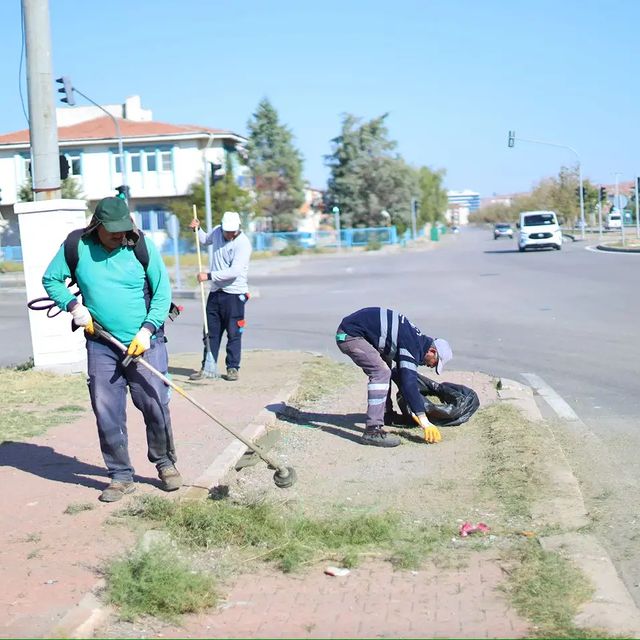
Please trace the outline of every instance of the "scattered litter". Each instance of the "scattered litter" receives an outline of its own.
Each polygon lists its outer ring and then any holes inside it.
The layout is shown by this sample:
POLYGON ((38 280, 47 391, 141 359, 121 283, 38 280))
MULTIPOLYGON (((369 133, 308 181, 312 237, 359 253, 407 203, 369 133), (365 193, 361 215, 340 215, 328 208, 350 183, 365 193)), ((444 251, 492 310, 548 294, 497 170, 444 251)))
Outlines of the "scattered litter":
POLYGON ((58 582, 58 580, 53 579, 49 579, 43 584, 47 584, 49 585, 54 584, 58 582))
POLYGON ((419 572, 417 571, 411 571, 411 575, 414 575, 415 576, 419 574, 419 572))
POLYGON ((481 533, 487 533, 490 529, 485 523, 480 522, 475 525, 469 522, 464 522, 459 529, 459 534, 461 537, 465 537, 471 534, 480 532, 481 533))
POLYGON ((38 501, 33 501, 35 502, 30 502, 25 505, 27 506, 34 506, 38 505, 38 501))
POLYGON ((524 530, 519 532, 519 535, 529 538, 536 537, 536 533, 533 531, 528 530, 524 530))
POLYGON ((331 576, 340 577, 346 576, 350 574, 350 570, 346 568, 342 568, 330 566, 324 569, 324 573, 331 576))

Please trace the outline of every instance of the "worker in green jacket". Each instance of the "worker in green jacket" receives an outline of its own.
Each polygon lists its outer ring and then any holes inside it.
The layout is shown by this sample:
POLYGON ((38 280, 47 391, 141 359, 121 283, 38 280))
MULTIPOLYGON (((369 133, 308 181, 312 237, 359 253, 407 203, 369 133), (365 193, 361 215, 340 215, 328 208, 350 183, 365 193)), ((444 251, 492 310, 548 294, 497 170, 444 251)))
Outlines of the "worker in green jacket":
POLYGON ((168 360, 163 327, 170 305, 170 283, 165 266, 154 244, 135 228, 125 199, 110 197, 100 201, 90 222, 77 243, 77 262, 74 275, 82 296, 82 303, 69 290, 65 281, 72 276, 63 245, 50 263, 43 277, 43 285, 50 297, 60 309, 70 312, 74 323, 85 331, 88 360, 88 380, 91 403, 96 418, 101 450, 110 481, 99 497, 102 502, 114 502, 135 490, 134 471, 129 455, 126 419, 127 386, 134 404, 143 413, 146 429, 149 461, 156 466, 162 488, 167 491, 177 490, 183 482, 175 466, 176 458, 170 417, 168 389, 162 381, 134 361, 123 367, 123 354, 111 344, 94 334, 94 320, 122 343, 129 345, 128 355, 142 357, 162 373, 168 370, 168 360), (146 244, 148 263, 145 268, 136 254, 135 247, 140 241, 146 244))

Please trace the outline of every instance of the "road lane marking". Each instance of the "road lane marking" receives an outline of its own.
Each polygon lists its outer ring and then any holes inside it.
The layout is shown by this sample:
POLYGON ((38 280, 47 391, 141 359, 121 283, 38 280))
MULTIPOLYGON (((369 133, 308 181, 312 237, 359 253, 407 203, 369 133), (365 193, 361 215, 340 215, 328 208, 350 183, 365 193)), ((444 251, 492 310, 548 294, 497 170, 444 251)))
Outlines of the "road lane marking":
POLYGON ((538 393, 550 406, 560 418, 572 421, 580 421, 579 417, 562 397, 538 375, 533 373, 521 373, 521 375, 538 393))

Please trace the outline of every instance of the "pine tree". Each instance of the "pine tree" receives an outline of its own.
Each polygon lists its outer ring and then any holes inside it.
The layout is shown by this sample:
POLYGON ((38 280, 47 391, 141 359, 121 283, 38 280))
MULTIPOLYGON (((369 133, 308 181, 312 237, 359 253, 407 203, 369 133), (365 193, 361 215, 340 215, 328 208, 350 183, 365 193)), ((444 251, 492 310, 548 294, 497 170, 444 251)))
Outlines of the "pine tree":
POLYGON ((257 213, 272 218, 273 230, 284 230, 295 229, 300 207, 304 201, 304 188, 302 176, 303 163, 301 154, 294 146, 292 133, 285 125, 280 124, 277 112, 268 99, 263 98, 248 124, 249 133, 247 146, 248 156, 248 163, 255 179, 256 205, 257 213))

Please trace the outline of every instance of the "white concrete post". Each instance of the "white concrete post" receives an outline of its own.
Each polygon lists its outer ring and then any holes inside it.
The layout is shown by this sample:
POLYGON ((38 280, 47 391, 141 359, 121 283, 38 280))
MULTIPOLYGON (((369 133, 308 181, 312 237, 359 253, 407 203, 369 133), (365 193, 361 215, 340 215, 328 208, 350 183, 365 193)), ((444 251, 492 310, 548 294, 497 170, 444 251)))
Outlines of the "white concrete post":
MULTIPOLYGON (((18 217, 22 249, 27 301, 47 295, 41 281, 45 270, 66 237, 72 230, 86 226, 86 202, 81 200, 57 199, 14 204, 14 210, 18 217)), ((54 318, 48 318, 45 311, 29 311, 29 317, 34 363, 35 367, 61 373, 86 372, 86 352, 83 331, 71 332, 71 317, 69 313, 62 312, 54 318)))

